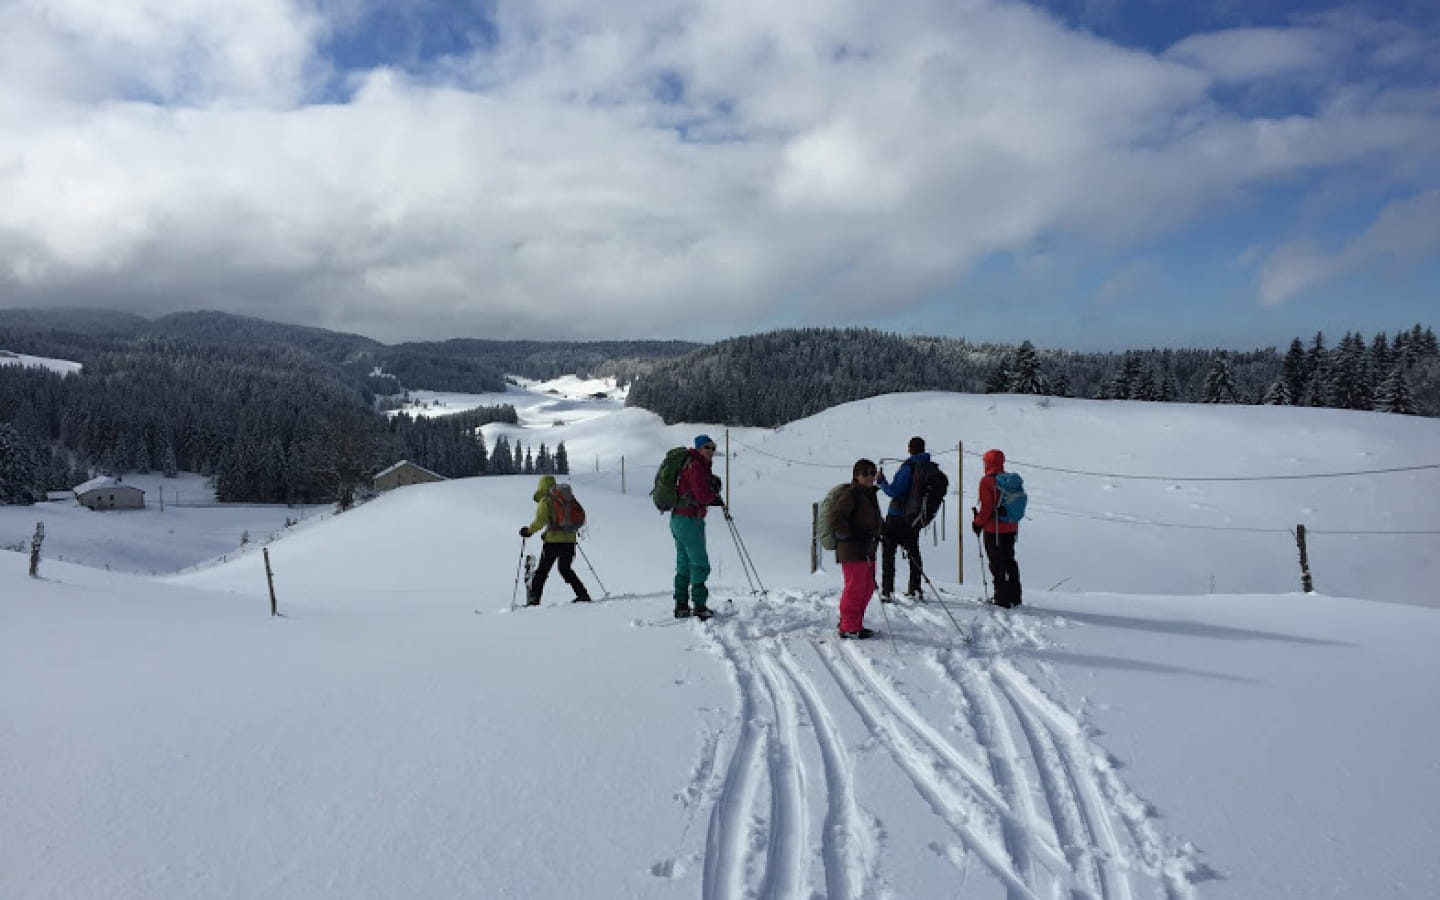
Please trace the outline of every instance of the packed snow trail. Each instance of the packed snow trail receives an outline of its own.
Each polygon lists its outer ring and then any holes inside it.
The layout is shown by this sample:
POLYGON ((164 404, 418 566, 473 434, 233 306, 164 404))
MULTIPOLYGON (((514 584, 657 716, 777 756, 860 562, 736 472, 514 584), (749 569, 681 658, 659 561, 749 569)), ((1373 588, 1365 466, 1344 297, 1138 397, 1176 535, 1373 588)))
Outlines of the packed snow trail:
POLYGON ((1119 900, 1157 896, 1183 900, 1195 896, 1193 849, 1164 836, 1148 806, 1121 781, 1107 754, 1091 741, 1080 716, 1039 683, 1023 656, 1049 646, 1034 615, 1024 611, 1003 613, 960 600, 944 600, 975 638, 967 644, 937 602, 897 605, 889 609, 890 634, 867 642, 842 641, 834 635, 835 595, 782 591, 766 600, 740 600, 728 620, 695 626, 697 638, 724 662, 736 697, 735 713, 704 738, 713 762, 699 769, 682 796, 709 804, 701 892, 706 900, 795 897, 855 898, 896 895, 880 873, 896 867, 879 863, 893 851, 892 832, 919 828, 935 857, 948 861, 969 896, 1119 900), (904 823, 881 821, 867 811, 866 797, 881 784, 907 784, 914 801, 904 823), (988 894, 976 875, 983 874, 994 889, 988 894))

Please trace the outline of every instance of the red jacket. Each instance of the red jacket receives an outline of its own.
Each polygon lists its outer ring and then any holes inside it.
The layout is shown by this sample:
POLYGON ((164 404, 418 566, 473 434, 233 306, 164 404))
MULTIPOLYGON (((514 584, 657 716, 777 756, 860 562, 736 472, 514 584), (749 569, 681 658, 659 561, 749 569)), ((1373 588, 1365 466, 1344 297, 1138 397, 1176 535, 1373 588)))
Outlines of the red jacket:
POLYGON ((689 458, 680 473, 678 487, 680 502, 671 513, 675 515, 704 518, 710 505, 714 503, 718 496, 711 486, 711 464, 698 449, 688 449, 689 458))
POLYGON ((995 483, 995 476, 1004 471, 1005 456, 1003 452, 997 449, 991 449, 982 456, 985 474, 980 480, 978 490, 980 505, 972 522, 984 530, 993 533, 1014 533, 1018 531, 1018 523, 1001 521, 998 516, 999 491, 995 483))

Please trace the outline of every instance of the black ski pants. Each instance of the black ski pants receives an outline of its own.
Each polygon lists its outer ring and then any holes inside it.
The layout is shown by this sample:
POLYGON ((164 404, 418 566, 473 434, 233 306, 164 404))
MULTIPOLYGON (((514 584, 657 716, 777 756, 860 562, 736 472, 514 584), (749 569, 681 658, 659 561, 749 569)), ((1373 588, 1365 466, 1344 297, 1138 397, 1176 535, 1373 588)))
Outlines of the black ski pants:
POLYGON ((995 604, 1007 608, 1021 604, 1021 591, 1020 574, 1015 556, 1015 548, 1018 537, 1018 532, 996 534, 985 530, 983 534, 984 545, 988 560, 988 566, 993 577, 995 604))
POLYGON ((528 600, 530 604, 539 604, 545 583, 551 569, 558 561, 559 575, 574 589, 577 599, 589 599, 588 591, 573 569, 573 562, 576 552, 576 545, 572 542, 560 542, 544 542, 538 565, 531 579, 528 600))
POLYGON ((897 548, 902 548, 906 553, 909 565, 908 574, 908 594, 920 594, 923 571, 919 543, 919 531, 911 527, 903 518, 890 516, 886 518, 882 538, 881 590, 883 595, 893 595, 895 579, 897 548))

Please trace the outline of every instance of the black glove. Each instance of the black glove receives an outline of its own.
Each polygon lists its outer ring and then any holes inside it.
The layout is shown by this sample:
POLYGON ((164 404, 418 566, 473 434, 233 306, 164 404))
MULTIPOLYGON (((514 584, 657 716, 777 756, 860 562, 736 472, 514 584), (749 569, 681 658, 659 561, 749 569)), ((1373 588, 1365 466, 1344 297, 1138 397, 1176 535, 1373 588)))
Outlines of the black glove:
POLYGON ((722 496, 717 493, 716 495, 709 505, 714 506, 724 507, 725 503, 722 496))
POLYGON ((979 536, 983 530, 981 525, 977 523, 972 523, 971 528, 973 533, 977 536, 979 536))
POLYGON ((519 533, 522 538, 527 538, 531 536, 531 532, 528 526, 523 526, 519 529, 519 533))
POLYGON ((722 482, 720 477, 713 474, 709 476, 708 480, 710 488, 714 493, 719 494, 722 487, 722 482))

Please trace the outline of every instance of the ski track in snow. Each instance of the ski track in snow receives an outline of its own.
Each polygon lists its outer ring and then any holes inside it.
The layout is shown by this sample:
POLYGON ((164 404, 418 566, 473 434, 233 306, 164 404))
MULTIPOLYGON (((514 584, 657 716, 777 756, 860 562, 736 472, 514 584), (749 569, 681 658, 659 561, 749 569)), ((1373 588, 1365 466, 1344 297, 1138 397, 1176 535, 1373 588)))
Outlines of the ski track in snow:
MULTIPOLYGON (((887 633, 865 643, 834 639, 836 595, 781 591, 770 599, 741 602, 726 620, 696 625, 699 641, 723 660, 737 700, 734 716, 728 714, 705 736, 704 761, 678 796, 688 806, 710 805, 703 854, 702 896, 708 900, 799 897, 854 898, 894 895, 880 875, 886 828, 865 809, 865 778, 857 775, 857 752, 891 763, 915 791, 917 825, 933 814, 932 850, 955 867, 957 890, 979 871, 989 874, 1009 900, 1126 900, 1154 896, 1190 900, 1202 869, 1189 846, 1163 836, 1150 807, 1123 782, 1107 753, 1093 742, 1081 717, 1034 680, 1022 664, 1025 651, 1049 647, 1039 619, 1022 611, 1007 614, 959 599, 887 607, 887 633), (959 639, 957 620, 971 640, 959 639)), ((667 860, 654 873, 679 877, 684 871, 667 860)))

